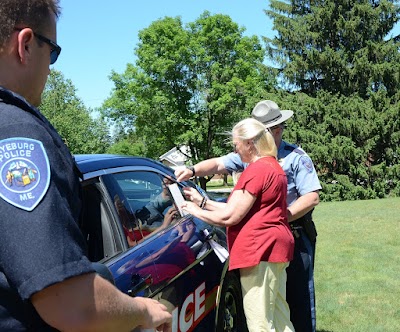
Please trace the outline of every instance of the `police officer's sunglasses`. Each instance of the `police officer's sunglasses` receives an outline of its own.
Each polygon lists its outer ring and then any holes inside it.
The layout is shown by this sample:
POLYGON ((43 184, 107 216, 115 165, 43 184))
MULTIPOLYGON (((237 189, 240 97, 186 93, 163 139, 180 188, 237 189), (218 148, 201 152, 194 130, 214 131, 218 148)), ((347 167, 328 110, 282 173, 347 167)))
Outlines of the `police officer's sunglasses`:
POLYGON ((284 129, 286 128, 286 124, 285 123, 281 123, 281 124, 273 126, 269 128, 270 130, 271 131, 272 131, 278 128, 284 129))
MULTIPOLYGON (((39 34, 34 32, 35 37, 41 41, 46 43, 51 47, 50 58, 50 64, 54 64, 57 60, 61 52, 61 48, 58 44, 51 40, 39 34)), ((23 29, 21 28, 15 28, 16 31, 20 31, 23 29)))

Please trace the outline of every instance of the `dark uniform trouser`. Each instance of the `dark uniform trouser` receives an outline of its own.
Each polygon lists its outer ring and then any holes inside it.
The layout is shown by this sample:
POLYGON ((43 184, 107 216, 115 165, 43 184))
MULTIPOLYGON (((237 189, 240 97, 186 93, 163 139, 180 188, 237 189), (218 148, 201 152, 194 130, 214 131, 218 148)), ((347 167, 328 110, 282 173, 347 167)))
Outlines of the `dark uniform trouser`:
POLYGON ((294 235, 295 241, 294 257, 287 269, 287 300, 290 310, 290 317, 296 332, 316 332, 316 326, 315 295, 313 273, 314 267, 315 241, 312 244, 302 228, 296 230, 298 236, 294 235))

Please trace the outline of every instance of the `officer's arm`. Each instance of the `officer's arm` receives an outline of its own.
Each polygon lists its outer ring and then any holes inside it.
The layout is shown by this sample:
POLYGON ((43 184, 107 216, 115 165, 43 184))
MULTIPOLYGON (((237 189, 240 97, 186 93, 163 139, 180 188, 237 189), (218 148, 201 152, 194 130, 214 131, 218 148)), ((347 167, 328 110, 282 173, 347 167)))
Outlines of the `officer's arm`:
MULTIPOLYGON (((219 158, 214 158, 205 160, 198 163, 194 165, 195 175, 201 177, 209 175, 218 174, 228 174, 228 173, 223 162, 222 157, 217 157, 219 158)), ((177 181, 179 182, 187 180, 193 176, 193 172, 189 169, 185 167, 178 167, 175 172, 175 176, 177 177, 177 181)))
POLYGON ((124 294, 107 281, 94 273, 90 273, 72 278, 48 287, 34 294, 31 298, 32 303, 41 317, 50 325, 59 330, 66 331, 130 331, 139 326, 146 328, 154 328, 162 326, 161 331, 171 331, 171 316, 164 305, 152 299, 138 297, 134 298, 124 294))
POLYGON ((317 191, 313 191, 301 196, 289 207, 288 208, 288 221, 290 222, 298 219, 305 215, 308 212, 312 210, 315 206, 319 204, 319 192, 317 191))

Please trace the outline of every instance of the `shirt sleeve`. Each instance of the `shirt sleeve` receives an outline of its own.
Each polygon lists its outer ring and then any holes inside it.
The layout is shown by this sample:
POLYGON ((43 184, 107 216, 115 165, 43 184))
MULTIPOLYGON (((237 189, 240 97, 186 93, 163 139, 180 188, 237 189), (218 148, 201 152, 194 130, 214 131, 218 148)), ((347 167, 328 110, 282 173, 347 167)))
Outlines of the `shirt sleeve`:
POLYGON ((231 174, 234 172, 242 172, 248 165, 249 164, 243 162, 240 157, 239 154, 235 153, 229 153, 229 154, 222 157, 222 160, 226 170, 231 174))
MULTIPOLYGON (((28 299, 35 293, 51 285, 71 277, 94 271, 92 266, 86 255, 86 243, 78 225, 81 201, 79 188, 80 184, 73 167, 74 163, 71 155, 67 154, 68 149, 55 139, 43 125, 34 118, 17 109, 14 113, 16 119, 0 126, 0 151, 3 147, 1 167, 15 157, 15 161, 21 160, 23 145, 18 146, 6 155, 4 151, 4 147, 1 143, 14 138, 22 139, 26 138, 43 143, 44 154, 48 159, 50 170, 48 188, 37 194, 43 194, 43 198, 31 211, 25 210, 6 200, 7 193, 5 190, 0 198, 0 211, 1 215, 0 228, 1 239, 0 244, 0 269, 5 275, 9 284, 24 300, 28 299), (26 117, 21 121, 19 117, 26 117)), ((32 165, 41 161, 30 160, 26 158, 32 165)), ((1 185, 4 185, 4 179, 1 179, 1 185)), ((38 182, 40 174, 36 174, 38 182)))
POLYGON ((247 167, 240 177, 237 184, 233 190, 237 190, 244 189, 254 196, 258 196, 263 190, 264 183, 262 180, 265 175, 265 170, 259 167, 258 163, 253 163, 247 167))
POLYGON ((298 155, 295 159, 294 168, 294 175, 295 185, 298 193, 302 196, 308 193, 322 189, 315 168, 311 159, 306 153, 302 155, 298 155))

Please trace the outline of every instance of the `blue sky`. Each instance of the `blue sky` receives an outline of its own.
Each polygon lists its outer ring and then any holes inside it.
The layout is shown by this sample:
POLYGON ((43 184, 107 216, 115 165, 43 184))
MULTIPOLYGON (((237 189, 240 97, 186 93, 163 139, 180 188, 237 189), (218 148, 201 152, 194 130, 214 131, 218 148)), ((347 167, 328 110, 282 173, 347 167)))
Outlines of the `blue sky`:
MULTIPOLYGON (((273 36, 272 22, 263 11, 269 7, 269 0, 122 0, 61 0, 62 14, 58 22, 58 42, 62 48, 62 53, 53 68, 62 72, 65 78, 70 79, 76 88, 78 96, 87 107, 94 108, 101 106, 102 102, 110 95, 113 85, 108 77, 112 70, 122 74, 125 70, 126 64, 135 62, 134 49, 138 42, 138 35, 139 31, 149 26, 153 21, 168 16, 174 17, 180 16, 184 24, 195 21, 206 9, 212 14, 225 14, 230 16, 234 22, 246 29, 245 35, 268 36, 273 36)), ((397 26, 396 33, 400 33, 397 26)))
POLYGON ((78 97, 84 102, 85 106, 93 108, 101 106, 102 102, 110 95, 113 85, 108 77, 112 70, 122 74, 125 70, 126 64, 135 62, 134 49, 138 42, 138 32, 147 27, 155 20, 168 16, 174 17, 180 16, 184 24, 195 21, 206 9, 212 14, 225 14, 230 16, 234 22, 246 29, 245 35, 265 36, 272 33, 272 23, 266 15, 263 10, 268 8, 269 0, 149 0, 145 1, 135 0, 61 0, 62 14, 58 22, 58 33, 57 40, 62 49, 62 53, 53 68, 62 72, 66 79, 70 79, 76 88, 78 97))

